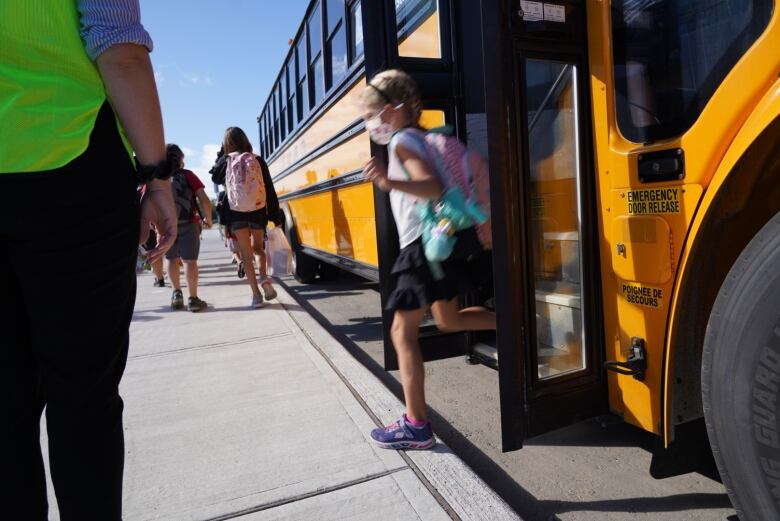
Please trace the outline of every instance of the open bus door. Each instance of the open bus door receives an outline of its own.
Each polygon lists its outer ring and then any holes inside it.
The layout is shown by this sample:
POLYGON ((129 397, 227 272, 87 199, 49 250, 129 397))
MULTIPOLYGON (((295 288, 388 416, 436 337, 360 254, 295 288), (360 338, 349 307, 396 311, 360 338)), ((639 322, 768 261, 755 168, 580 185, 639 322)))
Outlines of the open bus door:
MULTIPOLYGON (((430 128, 447 124, 452 125, 458 134, 462 134, 457 104, 458 92, 456 62, 454 58, 452 29, 453 10, 449 0, 380 0, 362 3, 363 28, 371 28, 371 36, 364 39, 366 77, 369 79, 382 70, 397 68, 410 73, 417 81, 424 103, 424 109, 421 124, 430 128)), ((385 370, 398 370, 398 361, 390 339, 391 314, 383 310, 386 299, 393 288, 389 286, 390 271, 399 251, 396 231, 387 195, 374 189, 377 236, 382 238, 378 243, 380 286, 383 315, 385 363, 385 370)), ((424 359, 428 361, 465 355, 469 348, 469 335, 465 333, 447 334, 438 331, 429 316, 420 329, 420 343, 424 359)), ((386 156, 385 148, 372 144, 372 156, 386 156)))
POLYGON ((551 3, 510 1, 482 2, 485 84, 492 86, 486 99, 493 205, 495 278, 503 282, 496 285, 497 347, 502 423, 502 444, 504 451, 521 448, 523 440, 607 411, 607 397, 603 361, 596 185, 591 159, 589 94, 585 2, 573 0, 551 3))
MULTIPOLYGON (((388 68, 400 68, 412 74, 419 84, 427 109, 440 110, 462 138, 466 137, 466 117, 478 95, 484 117, 492 192, 494 301, 498 320, 497 334, 441 334, 431 324, 421 331, 421 347, 426 361, 468 354, 468 359, 487 363, 498 370, 503 450, 519 449, 525 439, 606 411, 607 405, 601 332, 595 175, 591 167, 585 8, 585 1, 550 3, 497 0, 458 3, 451 0, 384 0, 363 3, 363 25, 383 34, 365 41, 366 77, 388 68), (409 42, 411 25, 422 22, 421 42, 409 42), (480 50, 478 79, 474 73, 474 49, 480 50), (523 16, 521 6, 541 9, 541 18, 536 18, 536 10, 523 16)), ((383 303, 388 291, 389 271, 398 252, 395 229, 386 195, 375 190, 376 215, 379 240, 379 268, 383 303)), ((397 369, 397 359, 388 335, 392 316, 385 313, 385 369, 397 369)), ((383 147, 373 147, 375 156, 386 153, 383 147)))

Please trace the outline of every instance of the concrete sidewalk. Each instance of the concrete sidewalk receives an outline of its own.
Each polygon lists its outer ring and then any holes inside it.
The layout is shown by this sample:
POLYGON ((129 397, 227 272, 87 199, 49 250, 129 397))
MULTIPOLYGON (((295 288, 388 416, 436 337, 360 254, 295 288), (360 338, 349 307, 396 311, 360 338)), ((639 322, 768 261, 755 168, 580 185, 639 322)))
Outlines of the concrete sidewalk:
MULTIPOLYGON (((130 357, 121 390, 125 403, 126 460, 124 520, 351 520, 444 519, 489 520, 518 519, 508 506, 441 442, 433 451, 403 453, 375 448, 367 433, 377 425, 391 422, 401 414, 404 406, 278 286, 279 298, 262 310, 249 310, 251 293, 245 281, 236 279, 235 270, 215 231, 206 231, 202 250, 200 297, 210 303, 209 310, 198 314, 169 311, 170 288, 152 288, 152 276, 140 275, 137 306, 132 325, 130 357)), ((55 502, 51 493, 52 519, 57 519, 55 502)))

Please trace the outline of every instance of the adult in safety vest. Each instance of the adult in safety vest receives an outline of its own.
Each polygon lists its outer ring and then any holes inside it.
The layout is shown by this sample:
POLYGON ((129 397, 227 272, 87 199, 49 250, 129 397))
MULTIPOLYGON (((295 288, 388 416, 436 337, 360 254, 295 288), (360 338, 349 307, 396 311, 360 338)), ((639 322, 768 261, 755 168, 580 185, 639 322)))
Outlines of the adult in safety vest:
POLYGON ((135 301, 135 264, 139 242, 145 240, 152 222, 160 237, 151 257, 161 257, 176 237, 176 221, 166 160, 160 108, 150 61, 151 39, 140 23, 138 0, 1 0, 0 5, 0 196, 0 415, 0 502, 3 520, 47 520, 47 491, 40 442, 41 415, 45 406, 51 474, 61 520, 120 520, 124 448, 122 419, 123 403, 117 390, 127 359, 129 325, 135 301), (136 190, 139 178, 148 185, 141 203, 136 190))

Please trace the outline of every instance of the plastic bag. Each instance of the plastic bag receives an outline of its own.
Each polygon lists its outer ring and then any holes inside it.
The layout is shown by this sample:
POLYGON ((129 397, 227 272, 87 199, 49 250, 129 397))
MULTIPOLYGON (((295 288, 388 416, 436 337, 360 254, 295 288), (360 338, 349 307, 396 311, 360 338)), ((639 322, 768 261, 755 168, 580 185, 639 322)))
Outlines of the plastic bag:
POLYGON ((269 275, 277 277, 291 274, 291 249, 282 228, 274 227, 268 231, 268 239, 266 245, 266 255, 268 263, 268 269, 269 275))

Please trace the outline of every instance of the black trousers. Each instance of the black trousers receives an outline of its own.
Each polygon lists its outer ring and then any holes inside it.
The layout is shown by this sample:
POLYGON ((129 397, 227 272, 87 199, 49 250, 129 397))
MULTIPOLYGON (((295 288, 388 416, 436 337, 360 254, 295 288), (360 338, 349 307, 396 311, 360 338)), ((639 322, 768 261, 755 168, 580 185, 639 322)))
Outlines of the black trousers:
POLYGON ((37 521, 47 519, 46 485, 40 443, 41 414, 45 406, 51 473, 62 521, 120 520, 124 447, 122 417, 123 403, 117 390, 128 355, 128 331, 135 300, 135 263, 139 230, 139 207, 132 165, 120 141, 112 111, 107 104, 102 109, 86 152, 65 167, 41 173, 0 174, 0 480, 0 518, 37 521))

